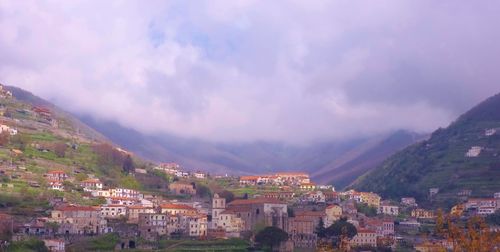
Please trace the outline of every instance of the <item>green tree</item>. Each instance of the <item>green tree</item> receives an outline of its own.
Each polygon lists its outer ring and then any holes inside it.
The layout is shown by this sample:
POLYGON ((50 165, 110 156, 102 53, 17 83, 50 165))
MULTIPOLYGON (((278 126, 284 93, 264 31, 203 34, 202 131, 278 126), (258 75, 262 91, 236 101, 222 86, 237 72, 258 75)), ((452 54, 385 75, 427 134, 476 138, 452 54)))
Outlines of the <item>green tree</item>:
POLYGON ((333 244, 336 248, 340 245, 343 238, 351 239, 357 234, 357 230, 355 226, 347 221, 347 218, 343 217, 345 218, 341 218, 335 222, 325 230, 326 237, 332 239, 333 244))
POLYGON ((47 252, 49 251, 44 242, 36 238, 29 238, 29 239, 13 242, 8 248, 7 246, 7 251, 30 251, 43 252, 47 252))
POLYGON ((219 195, 220 197, 225 198, 227 204, 228 203, 229 203, 234 200, 235 196, 231 191, 225 190, 219 193, 219 195))
POLYGON ((275 227, 266 227, 255 236, 255 241, 260 244, 269 247, 272 252, 274 248, 282 242, 288 240, 288 235, 286 232, 279 228, 275 227))
POLYGON ((196 192, 197 196, 202 197, 200 198, 209 197, 211 196, 211 189, 206 186, 202 184, 196 184, 196 192))
POLYGON ((356 208, 358 212, 362 213, 368 217, 373 217, 377 215, 377 209, 374 207, 367 205, 369 204, 363 203, 356 203, 356 208))
POLYGON ((320 218, 320 220, 315 230, 315 232, 319 238, 325 238, 326 236, 326 230, 325 225, 323 219, 324 218, 320 218))
POLYGON ((135 168, 134 163, 131 157, 131 155, 127 155, 124 160, 122 166, 123 171, 127 174, 134 171, 135 168))

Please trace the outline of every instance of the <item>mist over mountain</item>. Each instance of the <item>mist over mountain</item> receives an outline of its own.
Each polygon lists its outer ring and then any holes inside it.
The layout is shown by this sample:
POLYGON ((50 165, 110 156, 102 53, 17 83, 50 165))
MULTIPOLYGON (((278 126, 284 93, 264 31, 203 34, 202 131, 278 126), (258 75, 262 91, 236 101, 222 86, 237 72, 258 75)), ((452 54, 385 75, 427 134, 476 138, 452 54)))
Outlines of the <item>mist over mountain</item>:
POLYGON ((96 120, 89 116, 80 116, 81 120, 116 143, 146 158, 159 162, 176 162, 190 170, 202 170, 222 174, 262 174, 280 171, 303 171, 310 172, 314 181, 322 183, 332 183, 339 188, 347 185, 360 175, 376 166, 387 157, 399 150, 422 139, 425 135, 402 131, 368 137, 362 137, 338 141, 327 141, 304 145, 296 145, 279 142, 264 141, 235 143, 216 143, 195 139, 184 138, 166 134, 149 136, 129 128, 124 127, 115 122, 96 120))

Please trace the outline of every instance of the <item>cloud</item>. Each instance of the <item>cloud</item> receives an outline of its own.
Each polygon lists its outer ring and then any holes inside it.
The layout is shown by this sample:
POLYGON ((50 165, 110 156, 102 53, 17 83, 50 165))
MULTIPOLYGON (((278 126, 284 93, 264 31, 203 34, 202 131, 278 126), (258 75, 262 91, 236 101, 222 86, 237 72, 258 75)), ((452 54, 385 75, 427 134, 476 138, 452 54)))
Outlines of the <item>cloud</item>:
POLYGON ((217 1, 105 1, 0 1, 0 82, 25 88, 73 112, 89 114, 97 118, 111 120, 146 133, 168 133, 217 141, 275 140, 296 142, 374 134, 401 128, 418 131, 430 131, 449 122, 472 105, 499 91, 500 31, 496 27, 500 5, 495 1, 388 1, 217 1))

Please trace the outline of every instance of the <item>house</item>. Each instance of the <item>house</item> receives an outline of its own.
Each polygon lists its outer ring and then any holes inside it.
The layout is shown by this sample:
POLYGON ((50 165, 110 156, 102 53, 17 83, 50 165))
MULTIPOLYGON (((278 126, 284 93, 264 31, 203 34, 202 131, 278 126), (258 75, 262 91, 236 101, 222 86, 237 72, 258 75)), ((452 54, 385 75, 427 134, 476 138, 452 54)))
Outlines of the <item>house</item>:
POLYGON ((395 233, 394 225, 394 221, 390 219, 380 219, 368 218, 363 220, 363 227, 365 228, 376 232, 377 237, 384 237, 393 236, 395 233))
POLYGON ((266 226, 274 226, 283 229, 286 224, 286 218, 288 217, 287 208, 287 204, 275 199, 261 198, 255 198, 253 199, 238 199, 233 201, 229 203, 226 209, 232 210, 243 220, 245 225, 244 230, 251 230, 258 224, 266 226))
POLYGON ((47 183, 49 183, 49 189, 60 191, 64 191, 64 187, 62 183, 60 182, 62 181, 53 180, 51 180, 47 183))
POLYGON ((305 200, 309 202, 320 203, 324 203, 326 202, 326 198, 323 192, 321 191, 314 191, 310 192, 309 191, 306 195, 305 193, 305 200))
POLYGON ((389 202, 382 202, 377 211, 378 214, 391 215, 395 216, 399 215, 399 207, 396 205, 392 204, 389 202))
POLYGON ((492 207, 480 206, 477 211, 478 216, 479 215, 484 215, 482 216, 487 215, 494 214, 496 210, 496 207, 492 207))
POLYGON ((381 198, 378 194, 370 192, 360 192, 359 197, 360 195, 361 202, 365 203, 376 208, 378 208, 380 205, 381 198))
POLYGON ((315 248, 317 243, 317 235, 315 232, 317 226, 316 222, 312 219, 308 218, 304 216, 297 216, 288 218, 287 226, 285 230, 289 236, 289 240, 293 241, 293 246, 297 248, 315 248))
POLYGON ((175 182, 170 184, 169 185, 169 190, 173 193, 177 195, 184 195, 182 194, 191 195, 196 195, 196 190, 194 185, 189 183, 179 182, 175 182))
POLYGON ((300 185, 310 183, 310 179, 308 174, 303 172, 279 172, 274 174, 278 180, 279 179, 283 184, 288 185, 300 185))
POLYGON ((404 197, 402 198, 401 199, 401 204, 405 206, 411 207, 415 207, 417 206, 416 199, 412 197, 404 197))
POLYGON ((65 250, 65 240, 63 239, 44 239, 43 241, 46 247, 52 252, 64 252, 65 250))
POLYGON ((160 236, 169 234, 167 230, 167 226, 170 221, 169 214, 147 213, 140 213, 139 215, 138 222, 139 236, 147 240, 157 240, 160 236))
POLYGON ((127 207, 128 215, 128 222, 131 223, 138 223, 140 213, 141 214, 150 213, 154 213, 156 212, 154 208, 152 207, 148 207, 141 205, 133 205, 127 207))
POLYGON ((325 222, 325 226, 328 227, 334 223, 336 221, 342 216, 342 207, 338 206, 340 205, 332 204, 334 205, 330 205, 325 208, 325 213, 326 217, 324 221, 325 222))
POLYGON ((219 228, 225 230, 226 236, 227 237, 236 237, 236 238, 240 237, 240 232, 244 230, 245 225, 243 219, 239 217, 238 216, 238 212, 233 209, 229 209, 221 212, 214 218, 216 218, 215 220, 212 216, 212 220, 214 224, 214 228, 219 228))
POLYGON ((107 223, 105 219, 101 217, 100 211, 100 207, 79 206, 75 205, 70 205, 66 206, 59 207, 52 211, 50 221, 54 222, 59 223, 58 234, 85 234, 89 235, 102 233, 106 233, 107 223))
POLYGON ((480 154, 483 148, 484 147, 477 146, 473 146, 466 152, 465 156, 468 157, 478 157, 480 154))
POLYGON ((159 170, 161 170, 168 174, 175 175, 177 171, 180 171, 181 169, 180 165, 176 163, 170 162, 172 163, 162 163, 155 167, 154 168, 154 169, 159 170))
POLYGON ((439 188, 430 188, 429 191, 429 197, 432 198, 438 194, 439 192, 439 188))
POLYGON ((89 179, 82 181, 80 184, 80 186, 84 188, 85 191, 101 190, 103 189, 103 185, 101 181, 98 179, 89 179))
POLYGON ((110 196, 113 197, 118 197, 136 199, 141 199, 144 197, 143 194, 138 191, 132 189, 120 188, 114 188, 109 190, 110 192, 110 196))
POLYGON ((140 201, 137 199, 130 198, 126 197, 115 197, 109 196, 111 197, 105 197, 106 203, 106 204, 113 205, 122 205, 129 206, 138 204, 140 201))
POLYGON ((367 229, 359 229, 356 234, 350 241, 350 245, 353 247, 362 247, 367 246, 375 248, 377 245, 377 236, 375 231, 367 229))
POLYGON ((204 179, 206 178, 206 174, 202 172, 198 171, 196 172, 194 172, 193 175, 194 177, 200 179, 204 179))
POLYGON ((49 171, 46 175, 47 180, 56 181, 61 181, 61 182, 67 179, 68 179, 69 176, 63 171, 61 170, 51 170, 53 171, 49 171))
POLYGON ((17 134, 18 132, 18 130, 10 127, 6 125, 2 124, 0 124, 0 134, 1 134, 5 132, 6 132, 10 135, 13 136, 17 134))
POLYGON ((242 185, 257 185, 257 183, 260 177, 258 176, 241 176, 239 180, 241 186, 242 185))
POLYGON ((181 204, 175 204, 170 203, 166 204, 162 204, 160 207, 160 211, 162 214, 166 213, 171 215, 184 214, 197 214, 197 210, 194 208, 190 206, 181 204))
POLYGON ((463 204, 458 204, 454 206, 451 209, 450 214, 456 216, 462 216, 463 213, 465 209, 465 205, 463 204))
POLYGON ((125 218, 127 215, 127 206, 123 205, 102 205, 100 209, 101 211, 100 210, 101 217, 106 218, 125 218))
POLYGON ((415 209, 414 208, 411 212, 411 217, 419 219, 431 219, 435 217, 434 212, 432 211, 419 208, 415 209))
POLYGON ((323 194, 324 192, 326 202, 331 203, 339 203, 341 201, 339 193, 334 191, 324 191, 323 194))
POLYGON ((197 238, 206 237, 207 235, 208 223, 206 215, 195 213, 186 213, 188 214, 183 214, 179 215, 179 223, 181 228, 187 236, 192 237, 199 237, 197 238))
POLYGON ((292 191, 270 191, 272 192, 267 192, 263 193, 262 197, 266 198, 270 198, 284 200, 292 200, 295 195, 296 194, 292 191))
POLYGON ((467 210, 472 209, 477 209, 481 207, 494 208, 496 208, 497 204, 497 200, 494 198, 471 198, 465 203, 465 207, 467 210))
POLYGON ((315 190, 316 186, 314 183, 301 183, 299 186, 300 189, 303 190, 315 190))

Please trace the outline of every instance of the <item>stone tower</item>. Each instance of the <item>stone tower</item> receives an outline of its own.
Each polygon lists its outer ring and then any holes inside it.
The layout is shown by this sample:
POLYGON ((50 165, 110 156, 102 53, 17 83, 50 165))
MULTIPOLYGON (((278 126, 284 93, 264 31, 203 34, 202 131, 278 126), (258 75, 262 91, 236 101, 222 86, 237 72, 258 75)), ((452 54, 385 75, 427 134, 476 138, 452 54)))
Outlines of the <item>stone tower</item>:
POLYGON ((226 206, 226 199, 224 198, 219 197, 219 195, 218 194, 214 194, 214 196, 212 200, 212 222, 214 223, 214 227, 218 226, 217 225, 217 221, 219 217, 219 214, 225 210, 226 206))

